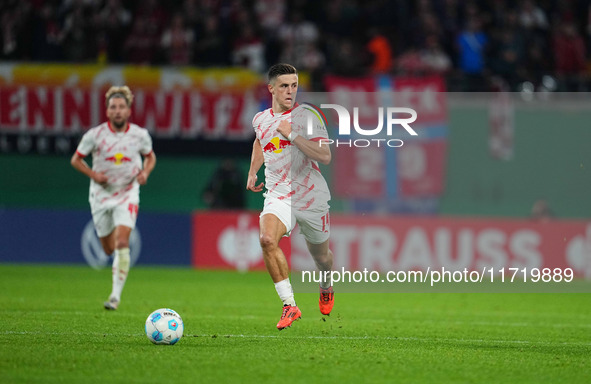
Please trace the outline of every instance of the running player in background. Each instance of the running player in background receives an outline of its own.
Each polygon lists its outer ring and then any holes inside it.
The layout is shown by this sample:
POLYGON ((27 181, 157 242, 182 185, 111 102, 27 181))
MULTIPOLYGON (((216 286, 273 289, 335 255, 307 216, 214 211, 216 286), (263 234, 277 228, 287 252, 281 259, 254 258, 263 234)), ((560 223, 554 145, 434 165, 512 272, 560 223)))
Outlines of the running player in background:
POLYGON ((133 95, 127 86, 110 88, 105 95, 108 121, 91 129, 84 134, 76 151, 70 161, 74 168, 91 179, 90 185, 89 198, 94 225, 104 251, 108 255, 114 254, 112 268, 112 291, 108 299, 104 304, 105 309, 114 310, 118 308, 130 265, 129 239, 136 222, 139 205, 139 185, 145 185, 156 163, 156 157, 152 149, 152 140, 147 130, 129 122, 133 95), (92 170, 83 158, 92 153, 92 170), (144 158, 142 167, 142 155, 144 158))
MULTIPOLYGON (((268 89, 272 96, 272 107, 257 114, 253 120, 253 127, 256 131, 246 189, 255 192, 263 191, 264 183, 256 184, 258 170, 265 163, 266 192, 263 211, 260 215, 260 241, 266 266, 280 298, 283 302, 283 313, 276 327, 281 330, 289 326, 301 317, 301 312, 296 304, 289 276, 288 265, 284 254, 279 246, 279 242, 283 236, 289 236, 297 221, 306 240, 307 246, 320 271, 331 271, 333 263, 333 255, 329 247, 329 207, 330 193, 326 182, 320 172, 318 162, 329 164, 331 160, 331 152, 327 145, 320 145, 319 140, 328 138, 326 127, 319 119, 313 118, 313 133, 309 135, 306 124, 311 111, 295 102, 298 86, 298 76, 296 68, 288 64, 277 64, 268 69, 268 89)), ((320 295, 319 306, 322 314, 329 315, 334 305, 334 294, 330 280, 320 283, 320 295)))

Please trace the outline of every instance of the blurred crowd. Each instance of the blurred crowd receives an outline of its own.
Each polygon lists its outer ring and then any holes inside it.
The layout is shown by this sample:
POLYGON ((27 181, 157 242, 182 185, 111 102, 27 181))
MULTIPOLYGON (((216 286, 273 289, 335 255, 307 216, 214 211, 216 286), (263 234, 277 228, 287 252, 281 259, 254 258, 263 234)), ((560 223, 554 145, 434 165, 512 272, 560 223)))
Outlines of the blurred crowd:
POLYGON ((313 88, 321 91, 323 75, 359 76, 374 74, 444 75, 451 91, 484 91, 501 88, 518 91, 520 87, 564 91, 589 91, 588 51, 591 41, 591 9, 588 0, 334 0, 328 1, 294 0, 4 0, 0 4, 0 59, 5 60, 43 62, 112 63, 209 67, 214 66, 241 66, 263 73, 268 65, 281 61, 291 63, 300 69, 311 73, 313 88))

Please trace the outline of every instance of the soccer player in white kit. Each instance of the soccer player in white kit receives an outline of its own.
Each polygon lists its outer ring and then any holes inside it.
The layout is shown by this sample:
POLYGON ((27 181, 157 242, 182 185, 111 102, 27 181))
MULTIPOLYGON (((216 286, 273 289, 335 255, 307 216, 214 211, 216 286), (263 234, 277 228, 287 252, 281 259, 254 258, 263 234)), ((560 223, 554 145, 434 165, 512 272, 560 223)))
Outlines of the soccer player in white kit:
MULTIPOLYGON (((297 222, 306 240, 307 246, 320 271, 331 271, 333 263, 333 255, 329 247, 329 207, 330 193, 326 182, 320 172, 318 163, 329 164, 331 160, 331 153, 328 145, 322 145, 320 140, 328 138, 326 127, 310 107, 295 103, 298 85, 297 69, 289 64, 276 64, 268 70, 268 89, 272 96, 272 107, 257 114, 253 120, 253 127, 256 131, 246 189, 256 192, 263 191, 264 183, 256 184, 258 170, 265 163, 266 192, 263 211, 260 215, 260 241, 266 266, 280 298, 283 302, 283 312, 276 328, 282 330, 301 318, 301 312, 296 304, 289 278, 288 264, 279 244, 282 237, 290 234, 297 222), (312 133, 308 132, 307 123, 310 119, 312 123, 312 133)), ((323 281, 320 285, 319 307, 322 314, 329 315, 334 305, 334 293, 330 281, 323 281)))
POLYGON ((71 163, 74 168, 91 179, 90 185, 89 198, 94 225, 104 251, 108 255, 114 254, 112 268, 112 291, 108 300, 104 304, 105 309, 116 310, 119 305, 123 288, 129 271, 130 263, 129 237, 136 223, 139 205, 139 193, 140 185, 145 185, 156 163, 156 157, 153 151, 151 138, 147 130, 129 122, 133 95, 127 86, 117 87, 113 86, 106 92, 106 113, 108 121, 91 129, 83 135, 78 147, 71 159, 71 163), (84 158, 92 153, 92 169, 88 166, 84 158))

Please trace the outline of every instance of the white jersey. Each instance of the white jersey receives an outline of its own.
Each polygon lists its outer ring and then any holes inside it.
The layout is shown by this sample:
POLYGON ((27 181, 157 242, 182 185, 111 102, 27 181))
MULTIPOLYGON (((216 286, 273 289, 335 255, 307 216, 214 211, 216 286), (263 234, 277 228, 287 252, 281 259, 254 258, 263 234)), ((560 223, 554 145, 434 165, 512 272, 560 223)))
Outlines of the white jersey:
POLYGON ((328 186, 318 167, 318 163, 305 155, 293 144, 282 136, 277 130, 280 122, 285 120, 291 123, 292 132, 297 134, 308 140, 316 141, 329 138, 324 122, 317 117, 309 106, 296 104, 294 108, 282 114, 274 114, 272 109, 264 110, 255 116, 252 124, 263 150, 266 184, 267 191, 264 197, 273 197, 288 202, 293 209, 301 210, 314 209, 328 209, 330 194, 328 186), (308 133, 308 119, 312 122, 312 132, 308 133))
POLYGON ((137 206, 139 202, 139 184, 136 180, 136 176, 142 169, 142 155, 149 155, 152 151, 152 140, 147 130, 134 124, 128 124, 128 128, 122 132, 117 132, 112 129, 108 121, 84 133, 77 150, 78 156, 85 157, 92 153, 92 169, 96 172, 104 172, 108 179, 107 183, 103 186, 91 180, 90 184, 89 201, 93 212, 125 204, 133 204, 137 206))

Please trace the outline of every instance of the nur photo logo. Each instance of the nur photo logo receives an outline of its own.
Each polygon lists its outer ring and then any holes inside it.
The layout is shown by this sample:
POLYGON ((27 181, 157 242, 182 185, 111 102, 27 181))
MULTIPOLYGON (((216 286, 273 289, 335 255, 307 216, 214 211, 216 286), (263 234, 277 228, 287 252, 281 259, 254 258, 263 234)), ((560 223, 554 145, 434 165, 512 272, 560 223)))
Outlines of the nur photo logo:
POLYGON ((320 104, 320 107, 310 103, 304 103, 304 108, 311 112, 308 116, 307 121, 307 132, 312 135, 313 129, 314 119, 318 119, 324 126, 329 127, 325 114, 322 109, 330 109, 336 112, 338 119, 338 137, 345 137, 354 135, 358 137, 360 135, 365 138, 349 139, 323 139, 319 140, 319 146, 335 144, 337 148, 341 146, 362 148, 373 146, 379 147, 386 146, 396 148, 404 146, 403 140, 396 138, 391 138, 394 131, 393 127, 398 126, 402 127, 406 132, 412 136, 418 136, 417 132, 409 125, 417 120, 417 113, 413 108, 399 107, 377 107, 377 125, 375 128, 360 124, 360 116, 359 107, 353 107, 353 118, 351 118, 351 114, 347 108, 338 104, 320 104), (354 132, 352 133, 351 125, 353 125, 354 132))

